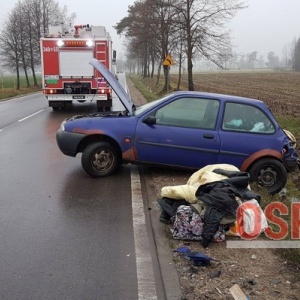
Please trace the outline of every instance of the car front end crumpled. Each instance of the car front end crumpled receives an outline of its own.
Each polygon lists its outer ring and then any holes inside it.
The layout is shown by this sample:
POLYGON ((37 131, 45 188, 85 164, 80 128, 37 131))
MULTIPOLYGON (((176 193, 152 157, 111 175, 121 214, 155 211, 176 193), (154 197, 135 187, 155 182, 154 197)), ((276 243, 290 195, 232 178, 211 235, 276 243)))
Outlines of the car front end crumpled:
POLYGON ((59 129, 56 134, 56 138, 57 144, 62 153, 68 156, 70 156, 75 157, 78 151, 77 150, 79 144, 85 136, 84 134, 71 132, 65 131, 65 127, 66 121, 63 121, 61 124, 59 129))

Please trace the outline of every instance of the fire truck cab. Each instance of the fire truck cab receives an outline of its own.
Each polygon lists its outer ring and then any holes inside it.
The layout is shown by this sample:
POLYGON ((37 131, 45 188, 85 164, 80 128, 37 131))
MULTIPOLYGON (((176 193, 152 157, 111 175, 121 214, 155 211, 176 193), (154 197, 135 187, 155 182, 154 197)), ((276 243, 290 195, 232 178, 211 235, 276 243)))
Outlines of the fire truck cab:
POLYGON ((112 72, 112 67, 116 60, 116 52, 112 50, 112 43, 111 38, 104 26, 76 25, 71 32, 63 32, 59 26, 49 27, 49 32, 42 37, 40 42, 41 54, 42 78, 42 86, 43 92, 47 99, 50 107, 52 107, 54 111, 65 108, 74 101, 83 102, 89 101, 96 102, 98 111, 107 111, 111 109, 112 105, 112 90, 98 70, 89 65, 89 61, 94 58, 101 62, 112 72))

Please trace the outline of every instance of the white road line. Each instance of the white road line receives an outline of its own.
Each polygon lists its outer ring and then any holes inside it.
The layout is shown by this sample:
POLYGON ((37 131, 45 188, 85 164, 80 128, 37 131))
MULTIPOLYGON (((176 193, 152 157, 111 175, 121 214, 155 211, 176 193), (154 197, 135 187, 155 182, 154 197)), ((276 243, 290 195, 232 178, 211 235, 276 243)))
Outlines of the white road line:
POLYGON ((131 172, 131 179, 132 201, 133 225, 135 246, 136 262, 137 273, 138 289, 138 299, 143 300, 157 300, 157 295, 155 285, 154 275, 151 255, 148 236, 147 237, 146 221, 144 212, 144 208, 142 196, 140 179, 137 167, 132 167, 131 172))
MULTIPOLYGON (((17 122, 22 122, 23 121, 42 112, 45 110, 43 109, 44 110, 37 111, 37 112, 32 114, 28 116, 18 120, 17 122)), ((1 128, 0 127, 0 132, 1 132, 5 129, 11 126, 16 123, 16 122, 13 123, 5 127, 1 128)))
POLYGON ((1 132, 10 126, 12 125, 7 125, 9 126, 6 126, 0 129, 0 133, 1 132))
POLYGON ((17 122, 21 122, 38 114, 44 111, 44 109, 39 111, 38 111, 32 114, 17 121, 17 122))

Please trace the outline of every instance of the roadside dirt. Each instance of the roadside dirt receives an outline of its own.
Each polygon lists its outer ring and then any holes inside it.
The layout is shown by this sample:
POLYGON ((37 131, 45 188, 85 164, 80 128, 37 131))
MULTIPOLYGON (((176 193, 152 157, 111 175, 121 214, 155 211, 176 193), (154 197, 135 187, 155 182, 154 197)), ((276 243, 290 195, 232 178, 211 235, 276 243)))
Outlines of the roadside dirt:
MULTIPOLYGON (((207 299, 211 300, 218 299, 234 299, 229 290, 233 286, 237 284, 246 296, 250 300, 257 299, 262 300, 285 299, 289 300, 300 299, 300 279, 299 266, 291 265, 277 253, 271 249, 230 249, 226 248, 226 242, 216 243, 211 243, 208 248, 204 249, 200 243, 196 241, 187 242, 173 239, 170 230, 172 226, 161 223, 170 239, 170 251, 174 250, 182 246, 188 246, 190 250, 200 252, 216 259, 217 261, 206 267, 198 266, 194 266, 192 262, 186 259, 180 254, 174 252, 173 256, 176 266, 183 297, 177 300, 186 300, 207 299)), ((157 197, 160 197, 161 188, 165 186, 173 186, 185 184, 192 173, 180 172, 153 168, 151 170, 153 183, 157 197)), ((131 96, 137 106, 138 105, 147 102, 138 90, 134 88, 131 80, 127 80, 131 96)), ((226 240, 240 238, 234 237, 226 237, 226 240)))
MULTIPOLYGON (((296 299, 300 299, 300 281, 299 266, 291 265, 277 253, 271 249, 230 249, 225 246, 227 240, 238 240, 241 238, 235 237, 226 237, 226 241, 220 243, 212 243, 205 249, 198 241, 182 241, 173 239, 171 233, 172 225, 166 225, 161 223, 170 239, 170 246, 173 251, 182 246, 188 246, 190 250, 203 253, 218 260, 207 267, 195 266, 181 254, 174 252, 173 256, 179 278, 183 296, 182 300, 211 299, 234 299, 229 290, 236 283, 250 300, 257 299, 262 300, 284 299, 289 300, 296 299)), ((162 187, 181 185, 186 183, 191 174, 167 170, 152 169, 152 178, 158 198, 162 187)))

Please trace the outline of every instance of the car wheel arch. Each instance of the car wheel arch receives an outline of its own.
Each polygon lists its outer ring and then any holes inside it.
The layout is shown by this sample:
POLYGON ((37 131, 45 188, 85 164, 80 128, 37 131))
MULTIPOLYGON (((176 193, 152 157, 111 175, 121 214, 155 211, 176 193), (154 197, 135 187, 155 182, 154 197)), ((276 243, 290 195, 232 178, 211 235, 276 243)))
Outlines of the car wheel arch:
POLYGON ((282 154, 278 151, 271 149, 265 149, 254 153, 247 158, 242 164, 240 168, 241 171, 249 171, 255 163, 262 159, 272 158, 273 159, 277 159, 277 160, 282 162, 282 154))
POLYGON ((104 135, 88 135, 82 140, 78 146, 77 153, 81 152, 82 153, 87 146, 93 143, 100 142, 107 142, 113 145, 119 153, 121 157, 121 149, 118 143, 112 138, 108 136, 104 135))

